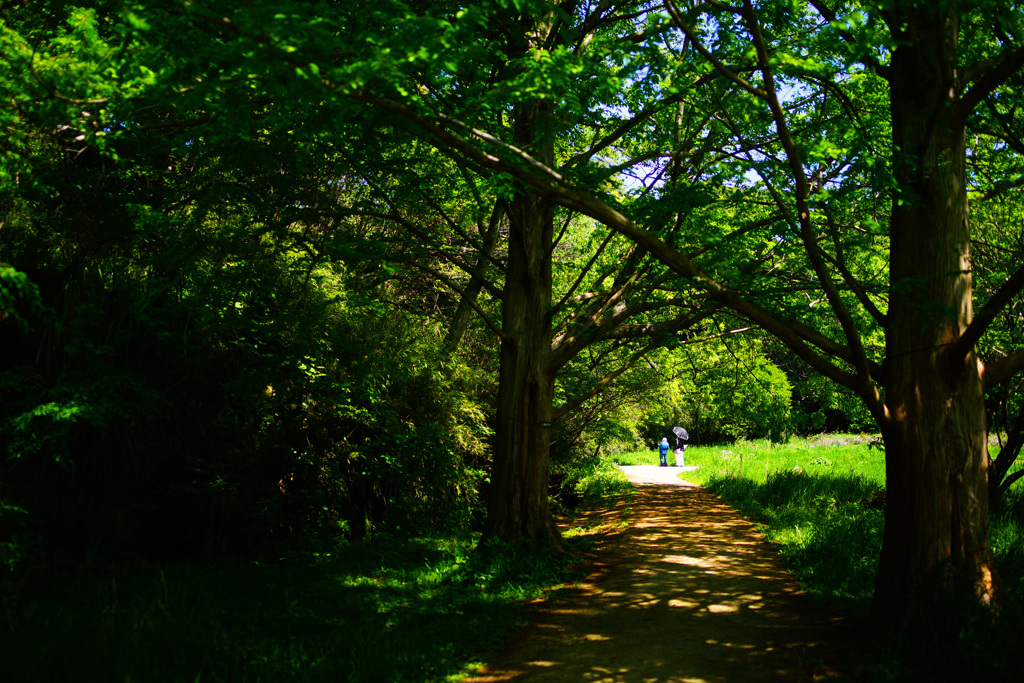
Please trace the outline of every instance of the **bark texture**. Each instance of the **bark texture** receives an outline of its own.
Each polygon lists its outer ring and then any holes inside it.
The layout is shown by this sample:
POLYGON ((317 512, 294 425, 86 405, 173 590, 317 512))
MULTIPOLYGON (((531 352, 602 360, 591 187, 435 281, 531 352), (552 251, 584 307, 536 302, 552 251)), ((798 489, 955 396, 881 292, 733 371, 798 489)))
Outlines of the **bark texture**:
POLYGON ((967 195, 965 184, 965 128, 954 107, 960 87, 954 70, 957 28, 955 14, 925 10, 905 19, 916 40, 901 45, 892 56, 890 77, 895 172, 900 193, 894 204, 891 221, 890 303, 887 336, 887 419, 881 424, 886 450, 886 525, 872 611, 885 622, 906 620, 917 601, 954 586, 968 584, 983 601, 992 599, 992 556, 988 545, 987 444, 981 365, 973 349, 966 354, 950 351, 973 317, 967 195))
MULTIPOLYGON (((495 538, 511 543, 524 539, 539 540, 559 551, 563 550, 561 537, 550 509, 548 494, 554 373, 550 366, 552 285, 551 256, 554 214, 552 203, 537 192, 523 189, 509 203, 509 234, 506 281, 503 291, 501 348, 493 466, 484 539, 495 538)), ((554 154, 552 139, 547 129, 549 113, 547 105, 534 101, 517 106, 514 115, 516 142, 543 163, 552 166, 554 154)))

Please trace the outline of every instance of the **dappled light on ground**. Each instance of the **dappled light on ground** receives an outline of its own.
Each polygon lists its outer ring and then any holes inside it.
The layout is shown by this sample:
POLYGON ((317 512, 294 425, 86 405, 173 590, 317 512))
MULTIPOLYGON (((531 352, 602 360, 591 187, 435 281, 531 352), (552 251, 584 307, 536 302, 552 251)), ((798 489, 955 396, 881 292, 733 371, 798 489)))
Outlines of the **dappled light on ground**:
POLYGON ((623 468, 639 489, 637 497, 616 507, 629 526, 611 526, 591 557, 592 570, 584 582, 537 606, 532 621, 475 681, 583 681, 628 682, 813 681, 837 674, 836 663, 850 644, 849 626, 816 610, 755 528, 713 494, 678 479, 676 469, 640 466, 623 468))

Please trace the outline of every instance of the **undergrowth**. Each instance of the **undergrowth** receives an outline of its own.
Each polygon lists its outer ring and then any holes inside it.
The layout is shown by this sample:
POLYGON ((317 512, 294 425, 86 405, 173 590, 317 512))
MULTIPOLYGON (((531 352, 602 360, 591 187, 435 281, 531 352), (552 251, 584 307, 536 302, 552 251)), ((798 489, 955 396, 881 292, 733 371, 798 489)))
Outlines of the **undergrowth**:
POLYGON ((575 464, 567 469, 561 486, 564 491, 569 491, 576 500, 588 504, 592 504, 605 498, 619 494, 627 494, 632 492, 633 488, 621 470, 616 467, 614 463, 606 459, 594 458, 575 464))
POLYGON ((561 584, 567 576, 569 560, 538 549, 495 544, 474 550, 477 539, 471 536, 404 539, 382 535, 368 541, 298 552, 271 563, 227 563, 217 566, 141 564, 37 577, 23 586, 20 600, 6 606, 0 622, 0 654, 4 681, 203 681, 424 681, 454 678, 484 659, 521 615, 516 606, 561 584))
POLYGON ((778 470, 769 473, 764 482, 732 476, 712 475, 704 485, 758 524, 769 541, 773 543, 790 570, 813 595, 833 608, 847 613, 866 614, 873 594, 873 586, 881 544, 884 516, 881 507, 873 502, 877 489, 873 482, 855 475, 809 474, 803 471, 778 470))
POLYGON ((1017 605, 1024 606, 1024 486, 1018 485, 1007 492, 992 511, 990 523, 992 548, 997 561, 1003 583, 1017 605))

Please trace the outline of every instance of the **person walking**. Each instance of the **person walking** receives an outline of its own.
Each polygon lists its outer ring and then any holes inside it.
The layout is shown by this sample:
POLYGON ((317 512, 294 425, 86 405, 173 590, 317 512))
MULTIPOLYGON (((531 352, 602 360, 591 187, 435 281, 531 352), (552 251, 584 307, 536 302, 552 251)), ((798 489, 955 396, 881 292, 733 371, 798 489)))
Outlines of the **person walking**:
POLYGON ((675 465, 679 467, 684 467, 684 452, 686 448, 686 444, 680 442, 687 441, 689 437, 686 429, 676 426, 672 430, 676 437, 676 446, 673 453, 676 461, 675 465))
POLYGON ((663 437, 659 445, 659 459, 660 463, 659 466, 668 466, 667 458, 667 454, 670 448, 668 440, 666 437, 663 437))

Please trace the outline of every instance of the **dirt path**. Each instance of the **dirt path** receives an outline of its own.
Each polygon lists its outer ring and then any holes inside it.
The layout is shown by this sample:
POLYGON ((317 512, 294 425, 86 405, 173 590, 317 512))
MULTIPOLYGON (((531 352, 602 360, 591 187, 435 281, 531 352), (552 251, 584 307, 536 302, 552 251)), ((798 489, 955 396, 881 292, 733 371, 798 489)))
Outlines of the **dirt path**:
POLYGON ((522 630, 479 676, 469 679, 475 683, 507 681, 695 682, 746 681, 813 681, 839 674, 835 664, 849 654, 851 628, 815 609, 763 537, 716 496, 679 478, 680 469, 651 466, 622 467, 638 490, 636 497, 600 514, 605 528, 588 560, 590 575, 576 587, 558 591, 552 599, 536 604, 529 627, 522 630))

